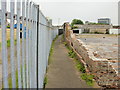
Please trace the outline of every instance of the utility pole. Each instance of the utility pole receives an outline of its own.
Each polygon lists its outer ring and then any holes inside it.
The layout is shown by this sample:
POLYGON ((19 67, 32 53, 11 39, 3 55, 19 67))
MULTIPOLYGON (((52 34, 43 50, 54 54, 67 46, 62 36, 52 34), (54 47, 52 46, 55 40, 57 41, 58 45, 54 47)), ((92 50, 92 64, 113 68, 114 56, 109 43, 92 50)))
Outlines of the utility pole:
POLYGON ((58 27, 60 23, 60 18, 58 18, 58 27))

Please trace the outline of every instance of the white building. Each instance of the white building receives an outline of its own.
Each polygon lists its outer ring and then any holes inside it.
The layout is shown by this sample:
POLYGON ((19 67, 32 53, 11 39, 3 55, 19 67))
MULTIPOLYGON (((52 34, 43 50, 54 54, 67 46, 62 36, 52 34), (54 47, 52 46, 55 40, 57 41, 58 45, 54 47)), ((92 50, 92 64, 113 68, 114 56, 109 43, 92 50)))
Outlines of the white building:
POLYGON ((120 29, 116 28, 111 28, 109 31, 110 34, 120 34, 120 29))

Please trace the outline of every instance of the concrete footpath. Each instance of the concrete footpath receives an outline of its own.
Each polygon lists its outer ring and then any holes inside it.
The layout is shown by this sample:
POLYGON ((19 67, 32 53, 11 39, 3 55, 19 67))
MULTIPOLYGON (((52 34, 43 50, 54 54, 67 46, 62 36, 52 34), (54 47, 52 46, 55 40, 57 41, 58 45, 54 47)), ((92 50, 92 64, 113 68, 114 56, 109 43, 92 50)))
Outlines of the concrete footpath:
POLYGON ((51 57, 51 62, 49 66, 48 65, 48 70, 47 74, 48 82, 46 86, 46 88, 91 88, 91 87, 87 85, 85 81, 80 78, 80 75, 75 67, 75 63, 73 59, 72 59, 68 56, 68 52, 67 48, 66 48, 61 40, 62 38, 62 36, 59 36, 57 40, 55 41, 53 55, 51 57))

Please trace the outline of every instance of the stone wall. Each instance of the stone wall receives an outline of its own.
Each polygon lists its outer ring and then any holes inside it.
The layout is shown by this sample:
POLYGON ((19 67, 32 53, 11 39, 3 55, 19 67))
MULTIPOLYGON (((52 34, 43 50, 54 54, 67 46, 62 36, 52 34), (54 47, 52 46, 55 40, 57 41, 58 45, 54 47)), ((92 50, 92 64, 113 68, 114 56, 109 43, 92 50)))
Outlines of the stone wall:
POLYGON ((73 49, 80 58, 79 58, 87 69, 89 73, 93 74, 96 77, 94 78, 98 84, 99 85, 103 87, 107 87, 112 88, 110 87, 114 88, 118 87, 119 78, 117 73, 113 67, 112 66, 110 62, 106 59, 99 59, 94 56, 93 52, 88 49, 82 41, 76 38, 72 31, 69 30, 65 32, 68 33, 66 39, 66 41, 73 49))

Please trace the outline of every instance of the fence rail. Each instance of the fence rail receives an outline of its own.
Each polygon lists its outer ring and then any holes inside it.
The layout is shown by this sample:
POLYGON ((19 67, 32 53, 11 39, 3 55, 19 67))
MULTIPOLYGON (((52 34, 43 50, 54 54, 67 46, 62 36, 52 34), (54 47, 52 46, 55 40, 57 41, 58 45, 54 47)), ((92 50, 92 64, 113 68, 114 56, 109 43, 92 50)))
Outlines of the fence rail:
POLYGON ((7 12, 6 7, 7 3, 6 0, 2 0, 1 4, 0 17, 1 21, 2 41, 2 72, 3 72, 2 76, 3 82, 3 86, 4 88, 8 88, 10 87, 9 82, 9 78, 13 78, 12 79, 12 88, 43 88, 44 77, 46 72, 46 68, 48 64, 49 53, 53 39, 58 35, 58 31, 57 27, 52 26, 52 21, 51 19, 47 19, 42 13, 39 8, 39 5, 36 5, 35 3, 23 0, 22 2, 17 1, 17 14, 15 14, 15 1, 13 0, 11 0, 10 5, 10 12, 7 12), (8 51, 7 44, 7 35, 6 37, 8 18, 10 21, 10 52, 8 51), (14 35, 15 29, 15 23, 17 26, 16 31, 16 35, 14 35), (16 46, 14 43, 14 42, 16 36, 17 42, 16 46), (10 53, 10 57, 9 59, 8 57, 8 53, 10 53), (22 24, 22 28, 21 30, 21 26, 22 24), (17 54, 15 53, 17 50, 17 54), (22 3, 22 8, 21 6, 22 3), (22 13, 22 17, 21 15, 22 13), (9 61, 10 58, 10 62, 9 61), (10 66, 10 70, 9 68, 10 66), (9 76, 10 73, 10 77, 9 76))

